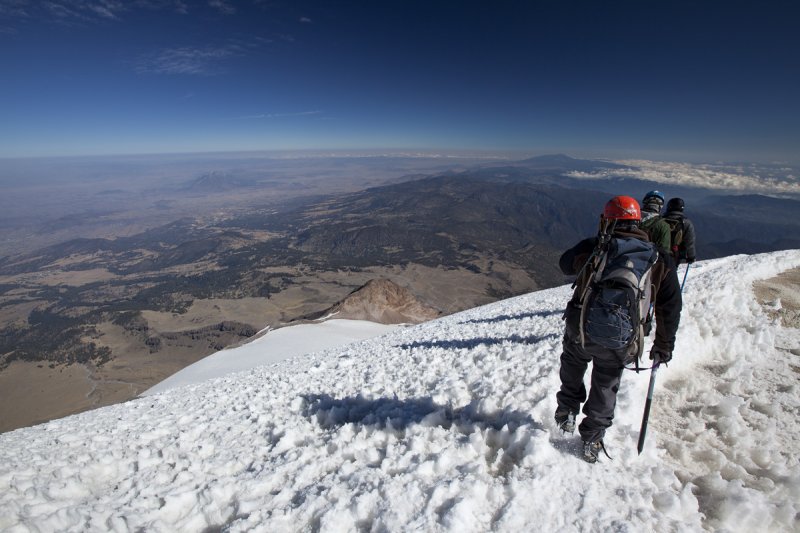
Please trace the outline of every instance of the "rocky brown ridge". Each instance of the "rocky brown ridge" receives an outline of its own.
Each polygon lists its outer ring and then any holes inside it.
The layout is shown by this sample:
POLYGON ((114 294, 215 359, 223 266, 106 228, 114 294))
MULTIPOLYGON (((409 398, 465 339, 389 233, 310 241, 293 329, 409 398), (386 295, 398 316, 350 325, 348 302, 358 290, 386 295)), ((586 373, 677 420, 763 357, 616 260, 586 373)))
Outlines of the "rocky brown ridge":
POLYGON ((328 318, 359 320, 366 320, 386 324, 419 323, 434 319, 442 315, 441 311, 423 303, 409 290, 387 279, 373 279, 351 293, 343 299, 324 311, 303 316, 298 320, 307 321, 315 321, 328 318))
MULTIPOLYGON (((759 302, 773 318, 779 318, 785 328, 800 328, 800 268, 795 268, 787 271, 773 278, 754 283, 754 289, 756 297, 759 302)), ((800 342, 799 344, 794 350, 800 349, 800 342)))

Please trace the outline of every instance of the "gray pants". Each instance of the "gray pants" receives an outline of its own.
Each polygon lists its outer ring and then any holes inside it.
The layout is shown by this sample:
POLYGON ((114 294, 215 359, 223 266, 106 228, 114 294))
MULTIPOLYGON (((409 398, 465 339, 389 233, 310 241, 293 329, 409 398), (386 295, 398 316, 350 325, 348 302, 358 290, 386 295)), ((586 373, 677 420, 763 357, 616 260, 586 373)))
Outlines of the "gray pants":
POLYGON ((604 437, 605 430, 612 424, 621 375, 624 369, 617 355, 612 352, 592 354, 579 345, 564 339, 560 371, 561 387, 557 395, 558 409, 578 413, 581 403, 585 403, 583 409, 585 417, 579 426, 579 431, 584 442, 593 442, 604 437), (589 362, 593 362, 588 400, 583 380, 589 362))

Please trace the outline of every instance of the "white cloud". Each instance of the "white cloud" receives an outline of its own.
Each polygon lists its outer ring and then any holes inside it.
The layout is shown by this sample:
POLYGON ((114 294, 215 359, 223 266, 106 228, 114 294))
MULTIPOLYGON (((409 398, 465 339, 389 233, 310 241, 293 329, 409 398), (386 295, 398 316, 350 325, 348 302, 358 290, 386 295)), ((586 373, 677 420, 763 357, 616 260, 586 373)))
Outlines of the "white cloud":
POLYGON ((105 20, 121 20, 123 14, 136 9, 163 10, 172 10, 178 13, 186 14, 188 10, 187 4, 182 0, 50 0, 35 2, 28 0, 0 0, 0 17, 11 19, 25 19, 38 18, 47 21, 65 24, 99 22, 105 20))
POLYGON ((723 164, 698 164, 663 162, 643 160, 621 160, 615 162, 632 168, 623 169, 606 169, 594 172, 571 172, 566 175, 580 179, 606 179, 612 177, 628 177, 661 183, 721 190, 731 190, 770 193, 800 193, 800 182, 790 173, 775 172, 776 169, 769 169, 756 166, 727 166, 723 164))
POLYGON ((11 18, 26 18, 30 16, 28 10, 29 4, 28 0, 0 0, 0 16, 11 18))
POLYGON ((303 16, 305 17, 301 17, 300 20, 301 23, 312 23, 312 21, 310 18, 303 16))
POLYGON ((172 10, 181 14, 187 14, 189 10, 187 4, 182 0, 138 0, 133 4, 137 7, 155 10, 172 10))
POLYGON ((295 42, 295 37, 290 34, 279 34, 274 34, 274 38, 278 40, 291 43, 295 42))
POLYGON ((127 7, 125 3, 117 0, 81 0, 65 1, 49 1, 42 4, 49 14, 58 20, 64 22, 76 20, 83 21, 90 21, 100 19, 119 19, 122 13, 126 11, 127 7))
POLYGON ((167 48, 152 54, 143 56, 136 62, 136 71, 141 74, 173 74, 211 76, 224 73, 223 65, 228 59, 244 56, 262 47, 271 41, 255 37, 248 40, 244 39, 232 39, 220 44, 203 46, 182 46, 167 48))
POLYGON ((175 11, 181 14, 187 14, 188 12, 188 7, 185 3, 180 0, 176 0, 174 4, 174 7, 175 11))
POLYGON ((118 19, 117 14, 124 10, 124 5, 120 2, 114 2, 106 0, 104 1, 87 4, 86 8, 91 11, 104 18, 118 19))
POLYGON ((227 2, 223 0, 209 0, 208 5, 218 10, 222 13, 228 15, 234 14, 237 12, 236 8, 227 2))
POLYGON ((191 47, 181 47, 165 49, 154 56, 143 58, 139 63, 136 70, 140 73, 194 75, 214 75, 219 73, 218 65, 224 60, 242 53, 241 46, 234 44, 224 46, 199 48, 191 47))
POLYGON ((275 118, 292 117, 305 116, 318 115, 322 113, 322 111, 314 110, 316 111, 309 111, 286 113, 281 113, 259 114, 236 117, 236 120, 247 120, 268 119, 275 118))
POLYGON ((71 6, 64 5, 64 3, 54 2, 44 2, 43 5, 50 15, 54 17, 57 20, 61 21, 77 19, 78 20, 87 20, 90 18, 78 8, 78 9, 71 6))

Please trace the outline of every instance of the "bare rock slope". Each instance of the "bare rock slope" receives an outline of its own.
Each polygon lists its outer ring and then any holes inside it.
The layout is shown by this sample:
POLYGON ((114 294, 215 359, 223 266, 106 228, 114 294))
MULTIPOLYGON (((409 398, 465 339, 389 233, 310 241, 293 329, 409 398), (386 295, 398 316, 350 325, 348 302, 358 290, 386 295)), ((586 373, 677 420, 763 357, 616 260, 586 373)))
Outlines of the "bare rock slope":
POLYGON ((340 319, 365 320, 386 324, 411 323, 421 323, 438 317, 442 315, 441 311, 420 302, 411 291, 387 279, 373 279, 354 291, 333 306, 321 312, 305 316, 300 319, 310 321, 323 319, 328 317, 340 319))

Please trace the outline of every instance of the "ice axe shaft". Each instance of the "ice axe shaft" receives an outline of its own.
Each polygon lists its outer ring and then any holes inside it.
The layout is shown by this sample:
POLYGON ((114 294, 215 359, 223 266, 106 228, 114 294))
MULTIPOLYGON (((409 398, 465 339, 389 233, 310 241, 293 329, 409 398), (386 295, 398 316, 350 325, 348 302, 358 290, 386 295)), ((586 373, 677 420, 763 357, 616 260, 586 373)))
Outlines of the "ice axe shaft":
POLYGON ((659 363, 657 363, 652 367, 647 396, 640 431, 637 448, 640 455, 642 452, 644 445, 648 423, 654 388, 656 373, 659 363))
POLYGON ((689 270, 690 264, 687 263, 686 268, 681 285, 681 293, 683 292, 684 286, 685 285, 689 270))

